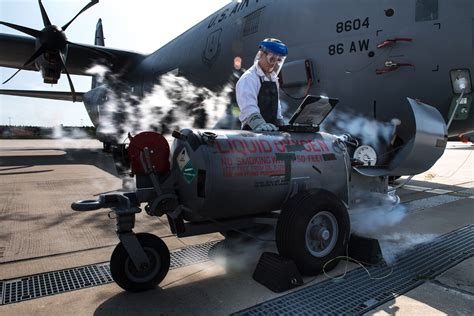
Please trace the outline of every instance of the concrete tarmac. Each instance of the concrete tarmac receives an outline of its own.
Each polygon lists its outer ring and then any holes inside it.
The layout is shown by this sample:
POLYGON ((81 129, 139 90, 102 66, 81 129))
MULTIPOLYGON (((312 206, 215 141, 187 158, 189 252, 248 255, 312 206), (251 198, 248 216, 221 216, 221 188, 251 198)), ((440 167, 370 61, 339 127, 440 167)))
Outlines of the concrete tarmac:
MULTIPOLYGON (((94 140, 0 140, 0 281, 31 275, 108 261, 118 240, 115 233, 115 221, 107 218, 107 211, 76 213, 69 208, 72 201, 95 198, 101 193, 121 189, 122 181, 116 174, 112 158, 101 151, 102 145, 94 140)), ((0 306, 0 314, 5 315, 113 315, 226 315, 285 294, 275 294, 252 279, 252 273, 263 249, 276 251, 272 242, 251 246, 235 256, 221 255, 208 261, 171 270, 158 289, 141 293, 127 293, 114 283, 0 306)), ((404 216, 390 226, 370 227, 372 236, 380 239, 384 254, 393 260, 418 243, 430 241, 435 237, 474 223, 473 199, 474 195, 474 146, 452 141, 441 159, 428 171, 415 177, 397 192, 407 209, 404 216)), ((470 258, 422 285, 372 310, 369 314, 382 315, 390 314, 407 315, 469 315, 474 309, 474 259, 470 258)), ((143 211, 137 217, 135 232, 149 232, 162 237, 171 250, 222 239, 220 233, 179 239, 171 235, 165 218, 148 217, 143 211)), ((321 275, 315 278, 305 278, 311 286, 328 278, 321 275)), ((342 274, 346 264, 340 263, 330 275, 342 274)), ((349 269, 357 268, 356 264, 349 264, 349 269)))

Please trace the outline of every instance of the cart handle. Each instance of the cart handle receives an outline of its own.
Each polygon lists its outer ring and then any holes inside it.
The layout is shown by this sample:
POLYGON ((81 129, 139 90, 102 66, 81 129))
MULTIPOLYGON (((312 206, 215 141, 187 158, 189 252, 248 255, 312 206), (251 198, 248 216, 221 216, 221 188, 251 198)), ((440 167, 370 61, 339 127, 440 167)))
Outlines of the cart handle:
POLYGON ((98 210, 102 208, 103 208, 103 203, 99 200, 81 200, 71 204, 71 208, 75 211, 91 211, 98 210))

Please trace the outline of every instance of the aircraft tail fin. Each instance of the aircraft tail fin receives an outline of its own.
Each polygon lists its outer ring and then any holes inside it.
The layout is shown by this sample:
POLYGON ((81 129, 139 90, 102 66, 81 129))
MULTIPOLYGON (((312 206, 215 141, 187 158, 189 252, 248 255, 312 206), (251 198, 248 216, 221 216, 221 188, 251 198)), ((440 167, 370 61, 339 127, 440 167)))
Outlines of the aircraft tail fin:
MULTIPOLYGON (((97 22, 95 35, 94 44, 96 46, 105 46, 104 36, 103 31, 102 20, 99 18, 98 22, 97 22)), ((97 87, 97 80, 96 76, 93 76, 92 78, 92 82, 91 89, 93 89, 97 87)))
POLYGON ((103 31, 102 21, 99 17, 98 23, 97 21, 95 36, 94 45, 99 46, 105 46, 104 36, 103 31))

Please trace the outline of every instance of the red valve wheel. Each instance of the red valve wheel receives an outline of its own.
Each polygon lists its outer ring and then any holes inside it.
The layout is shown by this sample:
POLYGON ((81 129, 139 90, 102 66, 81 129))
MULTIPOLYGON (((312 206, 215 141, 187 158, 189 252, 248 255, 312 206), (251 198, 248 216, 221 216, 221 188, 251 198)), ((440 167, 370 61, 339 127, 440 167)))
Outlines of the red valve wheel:
POLYGON ((170 161, 169 163, 170 148, 168 142, 161 134, 154 132, 142 132, 131 138, 130 144, 128 148, 128 153, 131 164, 131 169, 133 174, 142 174, 146 173, 141 160, 141 154, 147 147, 149 152, 152 171, 159 173, 163 173, 170 170, 170 161))

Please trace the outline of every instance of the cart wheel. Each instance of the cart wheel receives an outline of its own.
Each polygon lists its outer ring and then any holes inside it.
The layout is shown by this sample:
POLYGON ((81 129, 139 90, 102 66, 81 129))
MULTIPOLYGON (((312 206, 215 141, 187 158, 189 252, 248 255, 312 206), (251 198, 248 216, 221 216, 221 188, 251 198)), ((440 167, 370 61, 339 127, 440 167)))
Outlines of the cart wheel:
MULTIPOLYGON (((345 253, 350 235, 350 220, 345 206, 334 196, 329 192, 321 190, 315 190, 297 194, 284 205, 277 223, 276 234, 277 247, 280 254, 293 260, 302 274, 309 275, 315 275, 320 273, 324 265, 330 260, 345 253)), ((325 266, 327 272, 338 264, 335 260, 325 266)))
POLYGON ((139 271, 135 266, 128 253, 122 243, 119 243, 113 251, 110 262, 110 266, 112 277, 117 284, 122 288, 131 292, 138 292, 148 290, 156 287, 165 277, 169 269, 170 263, 170 254, 167 246, 160 238, 154 235, 146 233, 139 233, 136 236, 140 244, 143 248, 150 262, 150 267, 144 271, 139 271))

